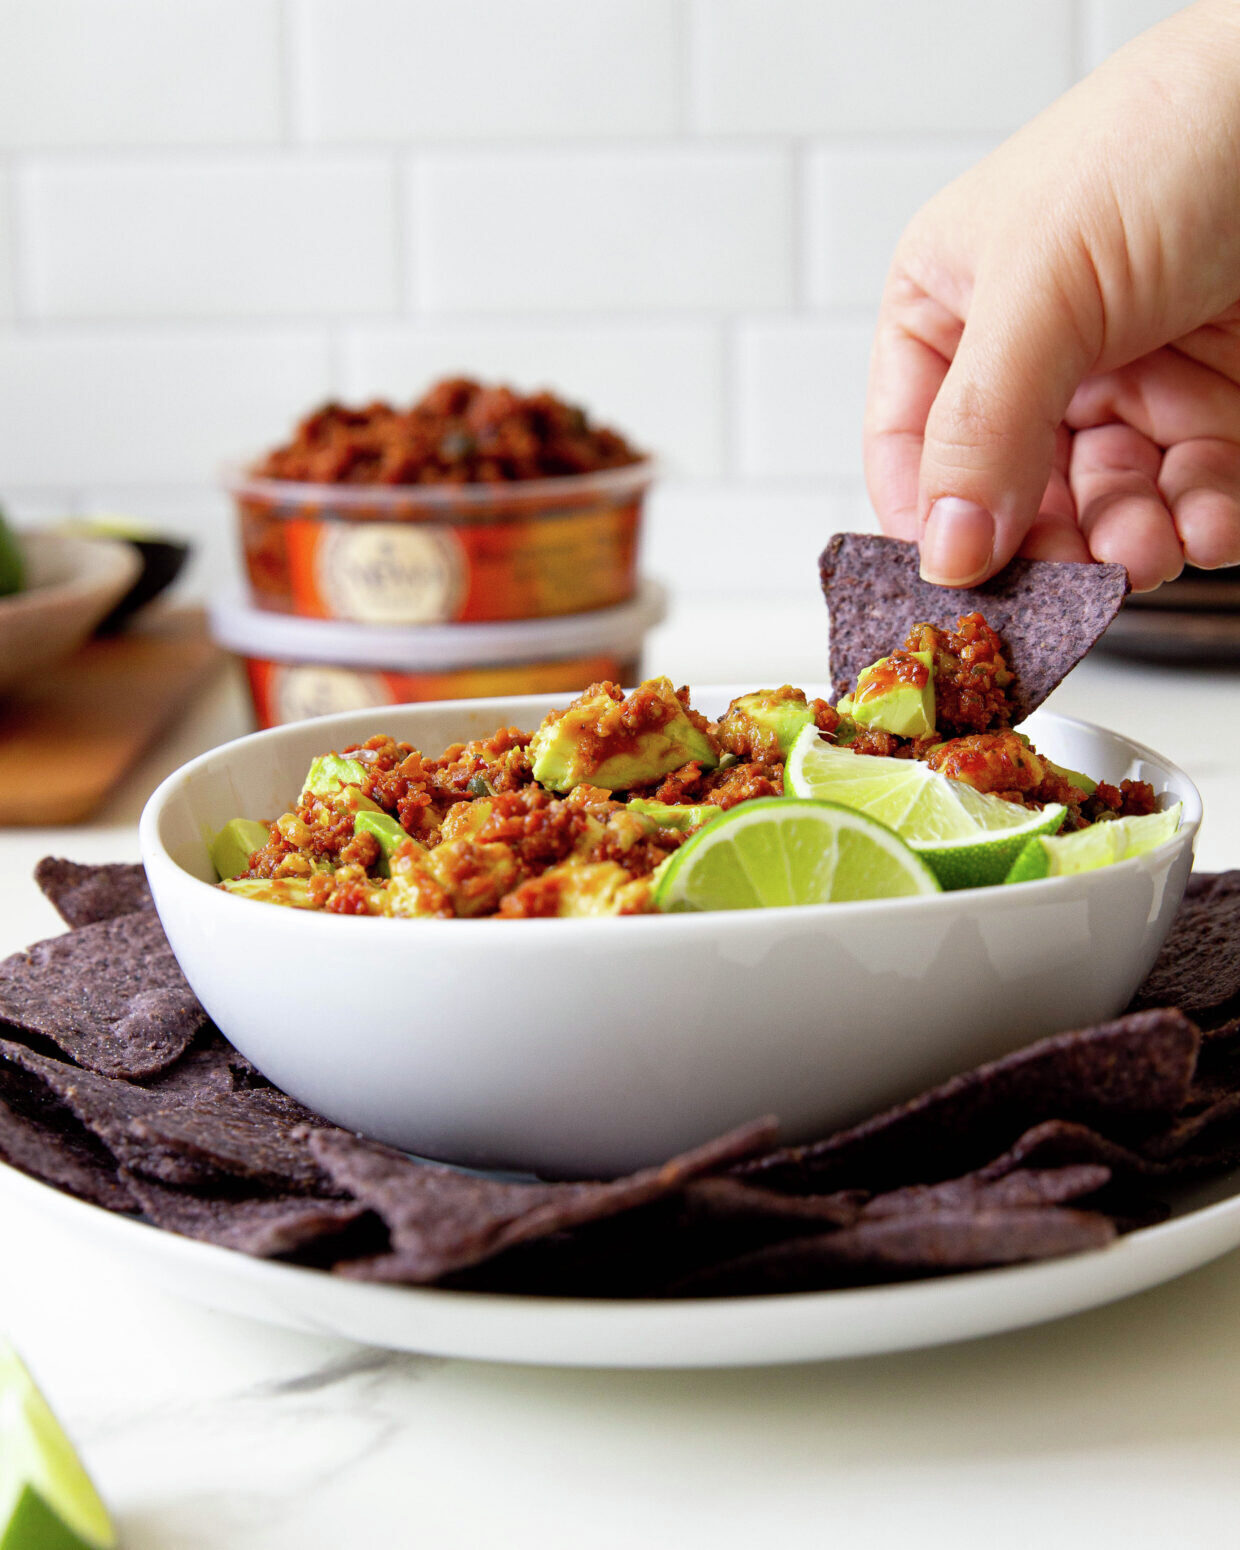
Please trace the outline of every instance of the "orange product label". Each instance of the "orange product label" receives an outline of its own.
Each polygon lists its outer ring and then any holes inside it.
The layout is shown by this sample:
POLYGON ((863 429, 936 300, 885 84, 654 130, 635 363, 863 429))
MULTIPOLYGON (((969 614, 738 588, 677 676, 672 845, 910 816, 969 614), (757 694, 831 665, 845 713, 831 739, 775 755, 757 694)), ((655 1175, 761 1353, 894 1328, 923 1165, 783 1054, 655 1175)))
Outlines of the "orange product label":
POLYGON ((247 658, 246 665, 257 722, 264 728, 326 714, 374 706, 464 698, 476 698, 533 693, 579 693, 591 683, 606 679, 630 683, 638 678, 638 663, 609 653, 558 661, 465 669, 435 673, 408 673, 306 663, 290 664, 247 658))
POLYGON ((283 518, 292 611, 305 616, 381 624, 500 620, 551 616, 609 607, 629 599, 635 589, 639 502, 619 506, 455 524, 420 522, 335 520, 316 516, 283 518))

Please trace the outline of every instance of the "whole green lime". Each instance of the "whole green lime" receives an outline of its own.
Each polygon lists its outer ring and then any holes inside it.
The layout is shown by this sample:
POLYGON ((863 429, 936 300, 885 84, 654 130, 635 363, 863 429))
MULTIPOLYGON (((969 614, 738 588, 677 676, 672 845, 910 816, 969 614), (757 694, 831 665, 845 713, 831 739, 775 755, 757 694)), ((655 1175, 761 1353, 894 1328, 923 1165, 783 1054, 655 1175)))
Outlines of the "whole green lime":
POLYGON ((26 583, 24 559, 15 534, 0 511, 0 596, 22 591, 26 583))

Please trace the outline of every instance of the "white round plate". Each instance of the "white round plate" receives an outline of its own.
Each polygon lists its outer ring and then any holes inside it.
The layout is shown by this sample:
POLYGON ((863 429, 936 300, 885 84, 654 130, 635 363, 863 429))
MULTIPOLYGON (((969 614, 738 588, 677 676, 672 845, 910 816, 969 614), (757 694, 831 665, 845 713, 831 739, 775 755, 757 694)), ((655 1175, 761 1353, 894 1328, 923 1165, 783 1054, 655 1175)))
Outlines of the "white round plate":
POLYGON ((0 1199, 41 1218, 58 1220, 79 1245, 88 1241, 166 1290, 211 1308, 295 1329, 387 1348, 450 1357, 562 1366, 634 1368, 730 1367, 854 1357, 948 1343, 1028 1326, 1098 1306, 1166 1282, 1240 1245, 1240 1169, 1182 1196, 1176 1218, 1125 1236, 1105 1249, 1041 1263, 877 1288, 728 1299, 631 1302, 503 1296, 360 1283, 203 1244, 88 1205, 0 1164, 0 1199))

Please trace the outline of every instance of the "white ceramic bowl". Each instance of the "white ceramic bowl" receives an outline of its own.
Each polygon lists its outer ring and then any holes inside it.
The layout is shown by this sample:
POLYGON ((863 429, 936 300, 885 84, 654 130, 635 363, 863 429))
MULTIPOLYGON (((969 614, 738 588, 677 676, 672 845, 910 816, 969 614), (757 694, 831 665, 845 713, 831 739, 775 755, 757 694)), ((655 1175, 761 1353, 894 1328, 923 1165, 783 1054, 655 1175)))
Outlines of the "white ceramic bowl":
MULTIPOLYGON (((1042 711, 1025 723, 1037 747, 1061 763, 1111 781, 1139 777, 1185 808, 1180 833, 1154 853, 1082 876, 900 900, 711 914, 563 920, 406 921, 295 911, 238 898, 212 886, 207 838, 233 816, 272 817, 288 808, 314 755, 386 731, 429 752, 512 723, 532 729, 563 695, 373 709, 317 719, 245 737, 190 762, 156 789, 141 818, 141 848, 159 914, 187 978, 222 1031, 275 1083, 336 1122, 417 1153, 458 1162, 578 1176, 605 1175, 648 1164, 764 1111, 778 1114, 786 1139, 808 1139, 1047 1033, 1104 1019, 1122 1009, 1154 961, 1184 889, 1202 809, 1194 784, 1170 761, 1115 734, 1042 711)), ((695 690, 694 705, 716 715, 742 687, 695 690)))
POLYGON ((141 569, 141 559, 132 546, 121 542, 52 533, 28 532, 18 535, 29 576, 26 590, 0 598, 0 693, 17 688, 76 649, 133 583, 141 569))

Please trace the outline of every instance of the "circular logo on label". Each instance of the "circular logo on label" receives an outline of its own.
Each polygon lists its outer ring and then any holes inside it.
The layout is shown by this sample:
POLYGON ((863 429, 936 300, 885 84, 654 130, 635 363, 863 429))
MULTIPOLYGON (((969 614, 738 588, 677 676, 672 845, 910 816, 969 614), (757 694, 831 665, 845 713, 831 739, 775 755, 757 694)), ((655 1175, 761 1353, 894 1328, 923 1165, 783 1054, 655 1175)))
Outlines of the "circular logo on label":
POLYGON ((340 668, 321 666, 280 666, 273 673, 272 692, 277 724, 288 723, 326 714, 389 704, 393 701, 383 680, 376 675, 340 668))
POLYGON ((454 534, 441 528, 414 527, 388 523, 325 523, 316 558, 316 578, 319 592, 335 617, 358 622, 387 625, 438 622, 454 618, 466 584, 464 558, 454 534))

